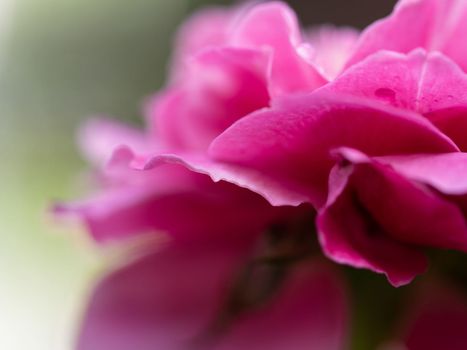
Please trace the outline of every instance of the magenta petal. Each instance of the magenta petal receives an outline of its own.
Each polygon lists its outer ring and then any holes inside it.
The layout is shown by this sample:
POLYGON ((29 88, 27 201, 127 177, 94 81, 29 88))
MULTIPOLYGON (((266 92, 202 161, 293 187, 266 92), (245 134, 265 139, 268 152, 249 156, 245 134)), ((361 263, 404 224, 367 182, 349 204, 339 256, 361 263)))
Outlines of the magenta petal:
POLYGON ((364 30, 361 35, 354 54, 346 65, 349 66, 380 50, 388 50, 406 53, 418 47, 425 47, 429 41, 430 37, 432 21, 435 17, 435 10, 432 4, 438 0, 403 0, 398 2, 392 14, 385 18, 377 21, 364 30))
POLYGON ((462 149, 467 149, 467 142, 464 136, 467 131, 467 75, 455 63, 445 56, 439 53, 427 53, 420 49, 405 55, 382 50, 350 68, 333 82, 326 86, 323 90, 345 93, 377 100, 393 106, 412 110, 424 115, 455 142, 462 149))
POLYGON ((434 188, 440 192, 447 195, 467 195, 467 153, 455 152, 457 153, 451 153, 435 155, 419 155, 392 157, 384 157, 380 158, 381 162, 387 163, 399 173, 411 179, 428 185, 434 188))
POLYGON ((321 241, 326 252, 337 261, 386 273, 393 284, 398 285, 406 283, 418 273, 422 272, 423 255, 417 252, 415 246, 429 246, 467 251, 467 227, 461 210, 453 203, 417 183, 411 181, 387 166, 373 161, 353 150, 344 149, 339 152, 351 165, 336 166, 331 174, 329 199, 327 205, 321 212, 318 219, 321 241))
POLYGON ((467 66, 467 49, 462 45, 467 27, 467 5, 464 1, 452 0, 403 0, 398 3, 391 15, 374 23, 363 32, 358 43, 354 54, 346 66, 354 64, 371 54, 383 49, 406 53, 418 47, 443 52, 453 59, 465 70, 467 66))
POLYGON ((303 264, 285 280, 285 284, 266 306, 243 314, 222 332, 211 333, 225 302, 228 290, 242 265, 246 261, 245 248, 228 241, 218 242, 211 241, 198 244, 169 246, 110 275, 97 286, 85 317, 79 340, 78 350, 99 350, 103 349, 122 350, 147 350, 162 349, 166 350, 209 349, 284 349, 284 345, 297 350, 313 349, 340 350, 345 347, 347 307, 344 293, 340 280, 327 265, 309 263, 303 264))
POLYGON ((137 129, 126 126, 118 122, 105 118, 95 118, 89 120, 80 128, 78 138, 82 153, 87 159, 97 165, 101 165, 110 159, 113 151, 119 146, 126 145, 138 151, 145 150, 157 147, 149 141, 144 133, 137 129))
POLYGON ((215 318, 231 280, 243 258, 242 247, 225 240, 224 244, 209 242, 186 245, 173 245, 146 257, 110 275, 99 284, 94 292, 83 323, 77 349, 82 350, 101 350, 105 349, 120 350, 152 350, 156 349, 173 350, 184 350, 193 347, 198 338, 206 332, 215 318))
MULTIPOLYGON (((421 112, 436 126, 453 140, 458 146, 463 151, 467 150, 467 140, 465 136, 467 132, 467 74, 456 65, 442 55, 438 54, 431 54, 430 69, 426 71, 422 92, 423 99, 420 103, 424 108, 421 112)), ((467 69, 467 53, 466 51, 465 64, 467 69)))
POLYGON ((232 34, 232 45, 257 49, 266 48, 272 52, 272 60, 270 70, 270 85, 269 90, 272 96, 298 91, 311 91, 323 85, 326 81, 309 60, 300 54, 304 44, 301 36, 297 18, 295 14, 285 3, 277 2, 271 2, 254 6, 239 22, 232 34))
POLYGON ((213 7, 197 12, 182 25, 177 34, 175 41, 175 52, 172 65, 172 81, 178 81, 183 78, 183 74, 185 71, 184 66, 189 58, 193 55, 207 48, 221 46, 225 45, 228 41, 231 23, 235 17, 237 10, 233 9, 218 7, 213 7))
POLYGON ((432 49, 441 51, 442 52, 451 58, 461 66, 464 71, 467 71, 467 48, 464 44, 465 40, 465 34, 467 31, 467 4, 461 0, 452 0, 450 1, 446 1, 444 5, 449 11, 449 18, 441 25, 445 29, 442 34, 435 38, 432 49), (446 22, 450 24, 446 27, 446 22))
MULTIPOLYGON (((62 217, 76 218, 86 225, 95 239, 100 242, 107 242, 146 233, 164 232, 179 240, 196 240, 204 237, 229 236, 236 236, 242 239, 255 239, 251 232, 261 232, 274 220, 278 220, 287 213, 281 208, 273 208, 260 196, 248 190, 218 179, 214 182, 204 174, 186 169, 188 164, 181 161, 174 161, 172 156, 151 157, 152 164, 148 164, 145 171, 127 169, 128 172, 133 172, 126 183, 104 189, 99 195, 80 202, 62 204, 56 205, 55 212, 62 217)), ((132 154, 127 154, 127 160, 137 163, 132 154)), ((120 157, 119 152, 113 157, 120 157)))
MULTIPOLYGON (((430 101, 426 101, 425 93, 426 87, 425 78, 436 74, 437 70, 433 68, 433 57, 422 50, 416 50, 407 55, 389 51, 380 51, 372 55, 348 69, 340 76, 322 89, 326 91, 349 94, 379 101, 392 106, 411 110, 422 114, 432 107, 430 101)), ((445 80, 443 75, 437 75, 439 79, 445 80)), ((444 86, 451 90, 453 86, 444 86)))
POLYGON ((288 278, 284 287, 272 302, 268 304, 263 308, 241 317, 215 350, 235 350, 239 349, 260 350, 281 350, 285 349, 304 350, 315 349, 338 350, 347 349, 347 310, 346 299, 341 282, 330 267, 325 264, 318 264, 311 262, 300 265, 288 278))
POLYGON ((210 150, 211 156, 218 160, 237 164, 256 169, 283 182, 287 188, 298 188, 304 190, 306 195, 313 198, 312 202, 319 207, 325 201, 328 174, 334 162, 329 153, 331 149, 341 146, 353 147, 371 155, 450 152, 458 150, 452 142, 418 114, 393 108, 367 100, 331 93, 316 93, 286 99, 270 109, 254 113, 240 120, 213 141, 210 150))
POLYGON ((307 41, 311 46, 312 50, 311 54, 313 58, 313 62, 323 71, 326 77, 330 80, 334 79, 341 71, 352 53, 359 36, 359 32, 355 29, 350 27, 335 27, 331 25, 323 25, 321 26, 313 27, 306 34, 307 41))
POLYGON ((427 116, 431 121, 435 125, 444 133, 450 137, 463 152, 467 151, 467 139, 465 136, 467 132, 467 107, 463 105, 459 106, 450 108, 438 111, 427 114, 427 116))
POLYGON ((442 114, 444 110, 461 107, 467 108, 467 75, 451 60, 439 53, 428 53, 420 49, 406 55, 388 51, 381 51, 350 68, 334 81, 322 89, 360 96, 378 100, 396 107, 410 109, 424 115, 429 115, 434 112, 442 114))
POLYGON ((142 234, 150 233, 154 233, 155 229, 151 223, 150 215, 152 204, 151 206, 150 194, 143 188, 136 190, 132 188, 122 188, 117 190, 107 191, 98 195, 85 200, 69 203, 59 203, 54 206, 53 211, 58 218, 66 220, 71 219, 76 220, 84 224, 89 232, 97 242, 103 243, 142 234))
POLYGON ((422 72, 418 83, 417 110, 421 113, 425 115, 436 124, 436 121, 430 117, 430 113, 438 113, 455 108, 467 108, 467 75, 460 67, 447 57, 442 54, 436 52, 428 54, 422 67, 422 72))
POLYGON ((381 228, 373 226, 367 214, 362 212, 360 203, 355 202, 352 190, 347 188, 347 177, 342 174, 333 174, 329 197, 329 201, 319 214, 317 221, 318 230, 320 242, 325 254, 334 261, 355 267, 368 269, 378 273, 382 273, 386 275, 390 283, 396 287, 410 283, 416 275, 423 273, 427 267, 427 259, 424 253, 419 249, 397 241, 391 237, 381 228))
MULTIPOLYGON (((167 212, 164 204, 165 200, 169 204, 178 197, 196 197, 197 188, 196 175, 180 166, 166 166, 156 172, 144 173, 129 169, 127 162, 133 156, 117 150, 119 164, 113 159, 111 163, 111 168, 118 167, 117 169, 109 169, 112 174, 112 181, 97 194, 84 200, 67 203, 60 203, 55 206, 54 211, 59 218, 76 220, 84 224, 97 242, 104 243, 143 234, 169 231, 172 234, 183 234, 183 221, 178 220, 181 211, 167 212), (114 185, 115 177, 118 182, 114 185), (118 172, 118 176, 113 175, 118 172), (126 160, 126 164, 122 163, 126 160)), ((189 211, 191 201, 187 200, 185 208, 179 208, 189 211)))
MULTIPOLYGON (((467 251, 467 228, 464 216, 460 209, 446 198, 415 181, 410 177, 405 177, 403 173, 395 171, 393 167, 389 167, 367 159, 358 159, 354 172, 354 185, 361 201, 365 203, 369 212, 378 223, 385 228, 388 234, 399 241, 406 243, 467 251)), ((349 161, 348 150, 341 150, 342 154, 349 161)))
POLYGON ((182 154, 177 155, 173 154, 162 154, 136 157, 132 160, 131 165, 134 169, 145 170, 151 169, 165 163, 174 164, 180 164, 195 172, 207 175, 215 182, 224 181, 228 182, 240 187, 245 188, 257 193, 265 198, 268 202, 274 206, 283 206, 285 205, 296 206, 309 201, 311 199, 301 192, 286 188, 283 184, 258 172, 257 170, 220 162, 214 161, 203 155, 197 154, 182 154))
POLYGON ((166 146, 194 150, 199 149, 204 150, 213 139, 238 119, 269 104, 269 97, 266 85, 266 70, 268 59, 267 55, 259 51, 223 47, 204 50, 193 57, 187 63, 187 69, 182 80, 174 87, 156 96, 148 109, 148 119, 153 132, 166 146))
POLYGON ((404 342, 408 349, 413 350, 436 350, 440 349, 459 350, 464 350, 467 346, 467 334, 464 327, 467 323, 467 301, 464 295, 455 290, 450 290, 446 287, 430 286, 428 291, 418 297, 415 311, 405 332, 404 342))

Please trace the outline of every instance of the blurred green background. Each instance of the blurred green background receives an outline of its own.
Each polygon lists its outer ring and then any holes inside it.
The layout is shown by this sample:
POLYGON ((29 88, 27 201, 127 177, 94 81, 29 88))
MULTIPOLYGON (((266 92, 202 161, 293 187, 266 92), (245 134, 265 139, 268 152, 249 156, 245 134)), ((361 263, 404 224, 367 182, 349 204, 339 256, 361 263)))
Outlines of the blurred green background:
MULTIPOLYGON (((80 122, 90 115, 105 114, 138 123, 140 104, 144 97, 158 89, 164 81, 166 64, 174 31, 184 17, 198 7, 216 1, 174 0, 138 0, 126 1, 104 0, 0 0, 0 189, 0 349, 53 350, 71 349, 84 300, 103 264, 102 259, 80 232, 53 223, 46 210, 53 200, 82 196, 84 187, 80 179, 86 168, 74 145, 74 133, 80 122)), ((332 22, 362 27, 389 12, 394 1, 354 1, 348 0, 320 1, 296 0, 290 2, 305 23, 332 22)))

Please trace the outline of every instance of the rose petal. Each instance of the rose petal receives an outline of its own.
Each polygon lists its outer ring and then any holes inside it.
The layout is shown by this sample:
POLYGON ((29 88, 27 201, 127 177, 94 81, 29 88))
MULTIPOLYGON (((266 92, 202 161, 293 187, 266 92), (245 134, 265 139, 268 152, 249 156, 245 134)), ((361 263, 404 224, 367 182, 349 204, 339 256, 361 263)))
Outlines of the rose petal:
POLYGON ((467 142, 464 136, 467 131, 467 75, 450 59, 439 53, 427 53, 419 48, 407 55, 399 54, 394 52, 382 51, 370 56, 361 62, 349 68, 346 72, 324 88, 324 90, 350 94, 378 100, 396 107, 410 109, 424 115, 453 140, 462 149, 467 149, 467 142))
POLYGON ((371 224, 366 214, 364 215, 360 209, 360 205, 354 201, 352 192, 346 189, 345 177, 339 176, 339 181, 334 180, 334 185, 330 189, 330 198, 334 199, 328 202, 325 208, 320 211, 317 221, 318 231, 321 245, 325 254, 336 262, 354 267, 369 269, 375 272, 385 274, 392 285, 396 287, 410 283, 417 275, 425 272, 427 265, 427 259, 424 253, 415 247, 396 241, 380 228, 370 226, 371 224))
MULTIPOLYGON (((407 243, 467 251, 467 228, 464 216, 457 206, 453 203, 422 185, 394 170, 394 167, 388 167, 383 162, 384 157, 376 162, 362 155, 356 159, 348 154, 355 154, 355 150, 341 149, 339 154, 347 160, 354 163, 354 185, 360 200, 365 203, 371 216, 386 229, 388 234, 399 241, 407 243)), ((416 163, 416 157, 411 157, 416 163)))
POLYGON ((187 64, 187 70, 184 75, 184 80, 174 87, 170 88, 159 94, 154 98, 148 109, 148 119, 152 133, 170 148, 199 150, 204 150, 213 139, 238 119, 269 104, 269 97, 266 86, 266 69, 268 57, 261 52, 252 50, 228 48, 217 48, 203 51, 192 58, 187 64))
POLYGON ((55 209, 56 213, 63 217, 75 218, 84 222, 95 239, 102 243, 145 233, 164 232, 179 240, 196 240, 203 237, 236 236, 242 239, 246 237, 254 238, 251 233, 264 231, 268 225, 288 214, 282 208, 273 208, 260 196, 250 191, 224 181, 214 182, 207 175, 187 169, 181 161, 176 164, 168 157, 160 157, 157 162, 147 167, 147 171, 126 169, 132 173, 126 183, 104 189, 100 194, 80 202, 58 204, 55 209))
POLYGON ((313 50, 312 55, 313 61, 324 73, 328 80, 332 80, 340 73, 353 50, 359 36, 358 30, 350 27, 335 27, 331 25, 321 25, 323 26, 312 27, 307 33, 306 37, 313 50))
POLYGON ((215 159, 256 169, 268 176, 282 182, 286 188, 302 190, 304 194, 312 199, 313 204, 319 207, 325 201, 328 175, 334 162, 328 153, 331 149, 341 146, 353 147, 373 156, 395 154, 451 152, 457 149, 454 144, 429 123, 418 115, 411 112, 396 109, 366 100, 332 93, 316 93, 287 99, 268 110, 254 113, 240 120, 213 141, 210 148, 210 154, 215 159))
POLYGON ((89 120, 79 129, 78 140, 82 153, 88 160, 96 165, 102 165, 109 160, 111 155, 115 148, 122 145, 127 145, 136 150, 141 151, 152 147, 157 148, 146 137, 143 132, 135 128, 128 127, 121 123, 105 118, 95 118, 89 120))
POLYGON ((451 153, 435 155, 418 155, 391 157, 381 157, 380 161, 390 164, 397 172, 413 180, 426 184, 447 195, 467 195, 467 153, 455 153, 451 153))
POLYGON ((386 165, 373 161, 355 150, 341 149, 338 154, 346 160, 345 165, 335 167, 331 173, 328 203, 321 211, 318 218, 318 225, 323 246, 327 254, 338 261, 358 267, 363 267, 387 274, 390 281, 395 285, 407 284, 417 273, 423 272, 422 266, 423 258, 414 246, 429 246, 467 251, 467 228, 463 214, 456 205, 402 176, 386 165))
POLYGON ((100 350, 104 349, 123 350, 137 349, 142 350, 162 349, 167 350, 179 350, 193 348, 198 337, 205 333, 216 315, 231 281, 244 257, 244 247, 232 244, 207 242, 187 245, 171 245, 111 274, 100 282, 94 292, 81 329, 77 350, 100 350))
POLYGON ((231 44, 242 47, 248 47, 256 49, 265 48, 272 51, 273 56, 270 71, 270 84, 269 89, 271 96, 275 96, 296 91, 311 91, 323 85, 326 81, 309 60, 303 58, 300 54, 300 46, 305 43, 301 37, 297 18, 295 14, 285 3, 277 2, 271 2, 254 6, 237 24, 235 30, 232 34, 231 44))
POLYGON ((232 9, 220 7, 212 7, 197 12, 187 20, 184 23, 180 28, 175 39, 175 51, 172 60, 171 75, 172 81, 176 82, 181 80, 185 71, 185 67, 186 62, 191 56, 196 54, 204 49, 212 47, 222 46, 226 44, 228 40, 231 23, 236 14, 236 9, 232 9))
POLYGON ((406 53, 418 47, 422 47, 431 50, 441 51, 453 59, 465 70, 467 66, 467 50, 464 46, 458 44, 463 42, 465 33, 467 29, 467 3, 462 0, 403 0, 398 2, 392 14, 385 18, 376 22, 367 28, 361 35, 354 54, 348 62, 347 67, 351 66, 371 54, 383 49, 406 53))
POLYGON ((226 329, 218 333, 211 333, 210 329, 215 325, 226 299, 226 295, 245 258, 245 247, 224 243, 211 241, 200 244, 170 246, 110 275, 97 286, 86 314, 80 335, 78 349, 83 350, 105 349, 122 350, 136 349, 141 350, 165 349, 169 350, 202 349, 283 349, 284 344, 294 349, 316 349, 339 350, 345 347, 347 307, 340 280, 327 265, 312 263, 304 263, 285 280, 285 284, 266 306, 243 314, 226 329))
POLYGON ((257 193, 265 198, 271 204, 275 206, 285 206, 283 205, 297 206, 303 203, 309 202, 310 198, 300 191, 289 189, 276 180, 258 172, 257 170, 220 162, 213 161, 204 155, 200 154, 181 153, 179 154, 160 154, 134 157, 130 164, 132 168, 142 170, 148 170, 165 163, 176 164, 180 164, 195 172, 207 175, 215 182, 224 181, 231 183, 240 187, 245 188, 257 193))
POLYGON ((302 263, 288 278, 285 286, 279 293, 274 300, 262 309, 240 318, 223 340, 216 350, 231 350, 242 349, 261 350, 265 349, 274 350, 290 349, 303 350, 312 349, 341 350, 347 348, 347 309, 343 287, 338 278, 326 264, 316 264, 316 262, 302 263))
POLYGON ((467 302, 464 295, 455 290, 451 290, 445 287, 432 286, 424 295, 418 296, 418 303, 416 312, 406 331, 405 337, 405 343, 408 349, 413 350, 436 350, 440 349, 461 350, 465 349, 467 345, 467 335, 465 331, 465 324, 467 324, 467 302))

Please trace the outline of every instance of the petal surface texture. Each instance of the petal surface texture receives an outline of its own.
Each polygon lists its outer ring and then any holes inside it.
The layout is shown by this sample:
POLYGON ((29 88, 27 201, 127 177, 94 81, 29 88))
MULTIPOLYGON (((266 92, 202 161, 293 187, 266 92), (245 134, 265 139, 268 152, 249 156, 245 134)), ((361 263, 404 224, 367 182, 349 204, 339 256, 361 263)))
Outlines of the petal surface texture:
POLYGON ((349 66, 380 50, 388 50, 407 53, 416 48, 421 47, 431 51, 438 51, 442 52, 451 58, 465 70, 467 69, 467 48, 463 45, 465 32, 467 31, 467 3, 463 0, 401 0, 397 4, 392 14, 387 17, 376 22, 368 27, 361 35, 354 54, 347 64, 349 66))
POLYGON ((418 153, 439 153, 457 151, 457 146, 430 123, 418 114, 369 100, 323 91, 281 100, 270 109, 253 113, 237 122, 212 142, 210 149, 210 155, 217 160, 240 165, 258 170, 267 176, 279 179, 285 187, 306 194, 314 205, 318 207, 323 204, 327 195, 327 184, 329 172, 335 161, 329 153, 333 148, 344 146, 352 147, 372 156, 418 153))

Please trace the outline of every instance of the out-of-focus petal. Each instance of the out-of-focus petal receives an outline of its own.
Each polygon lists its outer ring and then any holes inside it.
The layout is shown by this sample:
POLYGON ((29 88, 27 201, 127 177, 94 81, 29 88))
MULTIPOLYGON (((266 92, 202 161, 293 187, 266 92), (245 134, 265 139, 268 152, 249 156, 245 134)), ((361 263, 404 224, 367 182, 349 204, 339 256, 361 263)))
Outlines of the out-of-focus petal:
POLYGON ((216 48, 203 50, 189 60, 183 81, 177 85, 156 96, 148 108, 148 121, 154 135, 169 148, 199 150, 205 150, 213 139, 238 119, 255 110, 265 107, 269 104, 269 96, 267 90, 266 81, 268 58, 263 52, 248 49, 230 48, 216 48))
POLYGON ((216 7, 203 10, 196 13, 183 24, 179 30, 175 39, 175 51, 172 60, 172 79, 176 80, 184 78, 180 71, 184 72, 184 66, 190 57, 207 48, 221 46, 225 45, 228 39, 228 35, 230 28, 231 22, 235 16, 235 10, 221 7, 216 7))
POLYGON ((383 49, 406 53, 418 47, 424 48, 430 51, 434 50, 443 52, 454 60, 465 70, 467 69, 467 48, 463 45, 465 33, 467 29, 467 3, 463 0, 400 0, 396 6, 392 14, 385 18, 375 22, 362 33, 354 53, 347 66, 354 64, 371 54, 383 49))
POLYGON ((83 323, 77 349, 82 350, 100 350, 104 349, 121 350, 152 350, 156 349, 175 350, 196 349, 195 345, 199 337, 207 332, 218 312, 232 279, 248 251, 227 239, 224 243, 202 242, 164 247, 159 251, 109 275, 101 281, 94 292, 83 323))
POLYGON ((345 293, 342 283, 328 265, 314 262, 300 264, 288 277, 283 288, 276 297, 262 309, 252 312, 239 319, 233 326, 216 350, 231 350, 242 349, 261 350, 265 349, 272 350, 292 349, 297 350, 322 349, 331 350, 342 350, 347 348, 348 334, 348 312, 345 293))
POLYGON ((270 224, 286 215, 287 209, 273 208, 258 194, 224 181, 215 182, 207 175, 189 170, 182 161, 176 163, 169 157, 160 157, 144 171, 127 168, 126 172, 135 172, 127 183, 110 186, 97 195, 81 202, 58 204, 55 209, 56 213, 65 218, 75 218, 85 223, 96 241, 103 243, 150 232, 164 232, 179 240, 196 240, 204 237, 229 236, 236 236, 241 239, 263 231, 270 224))
POLYGON ((156 146, 149 141, 144 133, 136 128, 132 128, 113 120, 105 118, 95 118, 89 120, 79 129, 78 140, 82 153, 88 160, 96 165, 100 166, 109 160, 114 150, 119 146, 126 145, 138 151, 146 150, 156 146))
POLYGON ((300 54, 300 50, 306 49, 306 44, 302 38, 295 13, 283 2, 271 2, 254 6, 236 25, 235 30, 232 34, 232 45, 257 49, 263 48, 271 52, 272 56, 270 71, 269 91, 272 97, 286 93, 301 91, 311 91, 327 82, 318 71, 310 59, 300 54))
POLYGON ((327 79, 331 80, 334 78, 340 73, 351 54, 358 39, 359 35, 359 31, 350 27, 336 27, 332 25, 324 25, 315 27, 308 31, 306 38, 312 49, 313 62, 323 71, 327 79))
POLYGON ((240 120, 213 141, 210 150, 211 155, 214 159, 253 168, 281 181, 287 188, 303 190, 305 195, 311 198, 314 205, 320 207, 326 199, 328 174, 334 162, 329 153, 331 149, 342 146, 353 147, 373 156, 396 154, 453 152, 457 150, 456 145, 418 114, 398 109, 368 100, 331 93, 317 93, 294 97, 282 101, 271 109, 254 113, 240 120))
POLYGON ((411 321, 406 328, 405 338, 404 342, 408 350, 436 350, 440 349, 459 350, 464 350, 467 346, 467 334, 464 327, 467 323, 467 300, 460 292, 446 287, 432 286, 425 294, 418 297, 415 311, 411 321))
POLYGON ((220 315, 225 307, 233 280, 247 259, 248 249, 225 240, 204 242, 196 244, 170 246, 108 276, 96 288, 91 303, 85 316, 78 349, 83 350, 111 349, 116 350, 150 350, 157 349, 172 350, 209 349, 216 350, 239 349, 281 349, 285 347, 300 350, 313 349, 340 350, 345 348, 347 332, 347 301, 341 282, 330 267, 325 264, 310 262, 299 265, 284 281, 284 285, 263 306, 244 312, 232 320, 226 328, 219 327, 220 315))

